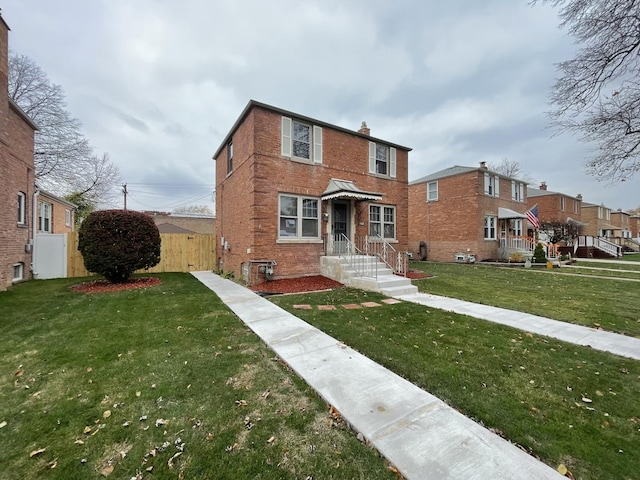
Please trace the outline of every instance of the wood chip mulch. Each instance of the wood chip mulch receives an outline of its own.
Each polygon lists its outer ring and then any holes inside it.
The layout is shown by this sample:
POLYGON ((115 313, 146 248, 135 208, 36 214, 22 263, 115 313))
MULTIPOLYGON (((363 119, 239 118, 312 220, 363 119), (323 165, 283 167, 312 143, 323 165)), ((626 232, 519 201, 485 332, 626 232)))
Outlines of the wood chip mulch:
POLYGON ((71 286, 70 290, 83 293, 98 293, 113 292, 136 289, 151 287, 163 283, 158 277, 134 277, 123 283, 112 283, 104 279, 85 282, 71 286))
POLYGON ((280 279, 266 282, 256 285, 250 287, 250 289, 256 292, 269 293, 277 294, 278 293, 301 293, 339 288, 343 286, 341 283, 320 275, 309 276, 294 278, 280 279))

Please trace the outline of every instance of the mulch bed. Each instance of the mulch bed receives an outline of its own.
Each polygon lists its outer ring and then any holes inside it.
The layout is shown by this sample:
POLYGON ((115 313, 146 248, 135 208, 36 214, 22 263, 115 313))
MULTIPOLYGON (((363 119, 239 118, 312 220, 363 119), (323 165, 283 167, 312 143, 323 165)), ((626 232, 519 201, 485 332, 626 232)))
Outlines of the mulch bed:
POLYGON ((407 272, 406 277, 410 279, 419 279, 428 278, 432 276, 432 275, 423 272, 410 270, 411 271, 407 272))
POLYGON ((300 293, 339 288, 343 286, 341 283, 323 276, 316 275, 294 278, 280 279, 266 282, 249 287, 253 291, 261 293, 281 294, 284 293, 300 293))
POLYGON ((112 292, 136 289, 151 287, 163 283, 158 277, 134 277, 123 283, 112 283, 106 280, 99 280, 84 282, 70 287, 71 290, 83 293, 99 293, 112 292))

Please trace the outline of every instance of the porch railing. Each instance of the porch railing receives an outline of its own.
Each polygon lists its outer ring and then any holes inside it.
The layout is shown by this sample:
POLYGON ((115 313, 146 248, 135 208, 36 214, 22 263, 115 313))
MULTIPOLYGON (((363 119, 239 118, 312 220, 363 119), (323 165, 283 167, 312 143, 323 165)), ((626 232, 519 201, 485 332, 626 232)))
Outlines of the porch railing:
POLYGON ((368 235, 363 238, 363 244, 362 249, 366 255, 371 255, 376 257, 390 268, 392 269, 395 274, 406 276, 408 269, 408 255, 404 252, 399 252, 387 241, 382 237, 378 235, 368 235))
POLYGON ((361 251, 346 235, 342 234, 333 235, 325 234, 325 254, 330 255, 336 255, 345 260, 354 272, 360 276, 377 278, 377 258, 368 255, 361 251))
POLYGON ((535 243, 534 239, 530 237, 520 236, 501 236, 500 239, 500 248, 505 248, 511 250, 527 251, 532 252, 535 248, 535 243))
POLYGON ((594 236, 583 236, 578 236, 578 241, 574 243, 574 253, 577 251, 578 247, 593 247, 615 257, 622 257, 622 247, 602 237, 594 236))
POLYGON ((336 235, 325 235, 325 254, 330 255, 337 255, 346 260, 360 275, 377 277, 377 265, 375 268, 375 273, 372 265, 380 261, 389 267, 394 273, 405 276, 408 271, 408 265, 409 257, 406 252, 399 252, 387 241, 379 236, 355 236, 353 243, 345 234, 340 234, 336 235))

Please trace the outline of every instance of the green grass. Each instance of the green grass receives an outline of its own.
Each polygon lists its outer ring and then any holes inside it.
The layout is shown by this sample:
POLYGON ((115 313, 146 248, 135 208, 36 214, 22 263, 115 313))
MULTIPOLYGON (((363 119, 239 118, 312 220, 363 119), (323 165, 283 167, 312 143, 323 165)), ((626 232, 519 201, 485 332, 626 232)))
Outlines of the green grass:
POLYGON ((188 274, 160 274, 163 284, 142 290, 89 295, 72 292, 68 287, 81 279, 30 281, 0 293, 0 324, 3 334, 0 346, 0 470, 2 479, 46 478, 51 479, 103 478, 114 467, 108 478, 129 479, 140 473, 146 478, 259 478, 263 479, 326 478, 396 478, 381 459, 345 428, 330 428, 327 406, 295 375, 274 359, 274 354, 221 303, 217 296, 188 274), (30 458, 30 453, 41 449, 46 450, 30 458))
POLYGON ((629 271, 633 271, 637 272, 640 271, 640 263, 636 264, 626 264, 604 263, 590 262, 587 260, 580 260, 582 259, 576 261, 573 265, 577 267, 590 267, 600 269, 612 270, 629 271))
POLYGON ((640 253, 635 253, 631 254, 625 254, 623 258, 623 260, 628 261, 635 261, 640 262, 640 253))
MULTIPOLYGON (((599 326, 606 330, 640 338, 640 283, 620 280, 595 278, 587 275, 567 275, 563 273, 573 273, 573 269, 527 269, 520 267, 500 268, 485 265, 447 264, 424 262, 412 262, 411 268, 430 273, 434 277, 412 281, 421 291, 529 313, 587 326, 599 326)), ((629 278, 638 278, 637 274, 630 272, 629 278)))
MULTIPOLYGON (((410 303, 352 310, 321 311, 292 309, 294 304, 329 304, 340 305, 381 300, 381 295, 342 288, 334 292, 275 297, 271 300, 433 394, 467 415, 521 446, 554 468, 563 463, 572 471, 576 479, 637 479, 640 462, 640 411, 637 406, 640 395, 639 362, 546 338, 529 334, 504 326, 410 303)), ((528 287, 535 290, 543 276, 531 276, 528 287)))

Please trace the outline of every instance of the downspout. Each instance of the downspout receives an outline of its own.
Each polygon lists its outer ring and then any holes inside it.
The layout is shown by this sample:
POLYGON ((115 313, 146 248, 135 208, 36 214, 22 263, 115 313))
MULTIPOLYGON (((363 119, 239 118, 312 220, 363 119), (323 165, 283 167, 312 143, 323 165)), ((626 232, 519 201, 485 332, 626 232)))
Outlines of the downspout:
POLYGON ((36 229, 37 222, 37 218, 38 212, 37 201, 40 191, 37 186, 36 186, 34 191, 32 205, 33 214, 32 223, 31 253, 32 255, 31 266, 31 270, 33 278, 37 279, 38 274, 35 270, 36 260, 36 248, 37 234, 36 236, 37 228, 36 229))

